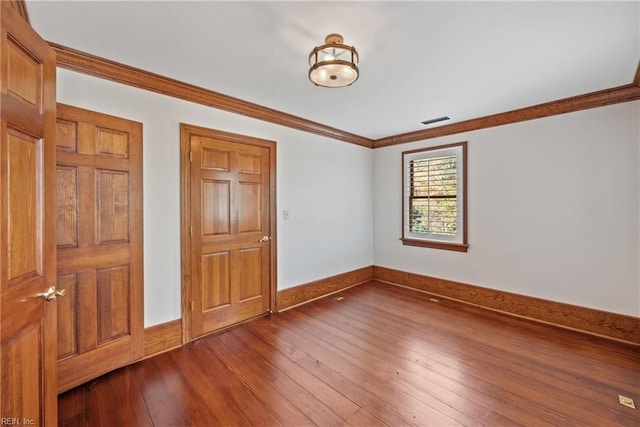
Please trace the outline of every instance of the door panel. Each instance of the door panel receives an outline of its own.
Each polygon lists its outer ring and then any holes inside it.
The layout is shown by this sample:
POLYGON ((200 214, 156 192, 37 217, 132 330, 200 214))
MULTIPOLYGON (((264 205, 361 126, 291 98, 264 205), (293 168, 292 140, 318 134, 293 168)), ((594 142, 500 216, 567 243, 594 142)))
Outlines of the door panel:
POLYGON ((77 274, 67 274, 69 275, 59 276, 57 281, 60 288, 66 290, 66 296, 57 302, 57 322, 58 326, 57 343, 57 350, 58 359, 63 359, 78 354, 78 334, 76 330, 77 322, 77 300, 78 296, 77 289, 77 274))
POLYGON ((98 127, 96 128, 97 134, 97 143, 96 152, 97 154, 108 155, 123 158, 129 158, 129 136, 128 132, 123 132, 111 129, 107 129, 98 127))
POLYGON ((58 353, 59 391, 63 391, 138 359, 143 353, 142 204, 142 136, 140 123, 60 104, 58 110, 57 182, 58 278, 59 285, 65 284, 73 289, 73 300, 65 302, 58 310, 59 349, 58 353))
POLYGON ((201 286, 202 292, 202 308, 206 311, 231 305, 230 259, 230 252, 213 253, 202 255, 202 279, 203 285, 201 286))
POLYGON ((68 121, 58 118, 57 121, 57 138, 56 142, 58 150, 63 150, 71 152, 77 152, 77 123, 72 121, 68 121))
POLYGON ((97 243, 102 244, 112 242, 129 242, 129 171, 96 170, 96 199, 95 199, 98 224, 96 229, 97 233, 97 243))
POLYGON ((240 293, 239 297, 241 302, 244 302, 254 298, 259 298, 262 296, 261 277, 260 272, 263 267, 261 257, 262 248, 250 248, 248 249, 243 249, 239 251, 240 280, 240 293))
POLYGON ((262 187, 262 183, 238 182, 238 220, 239 224, 238 233, 262 232, 262 217, 261 204, 262 196, 261 191, 262 187))
POLYGON ((25 276, 42 276, 42 259, 38 249, 42 244, 42 236, 40 224, 37 215, 42 212, 44 202, 42 193, 38 191, 37 186, 41 179, 41 171, 40 159, 42 155, 43 147, 43 139, 36 139, 17 130, 8 128, 6 136, 7 140, 8 191, 9 195, 8 207, 8 251, 7 256, 8 286, 12 287, 16 278, 21 279, 25 276))
MULTIPOLYGON (((41 372, 42 361, 41 356, 43 352, 41 338, 44 333, 42 324, 38 323, 24 329, 5 345, 3 349, 3 366, 21 366, 21 369, 10 370, 6 375, 5 384, 14 389, 20 389, 22 396, 29 396, 30 398, 9 400, 9 405, 3 405, 3 409, 9 414, 26 414, 31 415, 40 413, 39 405, 42 400, 42 375, 31 375, 35 372, 41 372)), ((37 316, 37 313, 28 313, 33 316, 37 316)), ((24 418, 20 415, 19 419, 24 418)))
POLYGON ((119 266, 119 267, 97 270, 96 278, 97 298, 97 312, 98 338, 97 342, 98 346, 116 340, 121 337, 129 335, 130 331, 130 310, 129 305, 130 286, 129 279, 130 275, 128 266, 119 266))
POLYGON ((56 376, 56 300, 46 301, 44 295, 48 287, 55 283, 55 106, 55 53, 18 14, 14 3, 2 1, 0 5, 0 119, 0 297, 0 413, 2 417, 41 426, 55 426, 57 417, 56 376))
POLYGON ((202 179, 202 233, 206 236, 229 234, 231 229, 231 213, 229 208, 231 203, 231 195, 230 182, 226 181, 217 181, 202 179))
POLYGON ((59 248, 66 247, 78 247, 78 196, 77 192, 78 188, 78 174, 77 167, 71 166, 58 166, 56 173, 57 217, 57 245, 59 248))
POLYGON ((268 239, 275 231, 272 209, 274 204, 275 143, 212 130, 182 125, 183 149, 190 151, 189 177, 190 187, 189 198, 190 262, 184 268, 192 273, 190 285, 184 294, 188 299, 190 328, 187 337, 197 337, 270 312, 275 282, 273 242, 268 239))
POLYGON ((41 83, 42 79, 43 68, 41 62, 27 49, 21 46, 19 41, 15 39, 13 34, 8 34, 6 47, 7 55, 6 61, 7 63, 7 91, 10 96, 20 101, 26 102, 38 112, 42 113, 42 99, 43 87, 41 83))

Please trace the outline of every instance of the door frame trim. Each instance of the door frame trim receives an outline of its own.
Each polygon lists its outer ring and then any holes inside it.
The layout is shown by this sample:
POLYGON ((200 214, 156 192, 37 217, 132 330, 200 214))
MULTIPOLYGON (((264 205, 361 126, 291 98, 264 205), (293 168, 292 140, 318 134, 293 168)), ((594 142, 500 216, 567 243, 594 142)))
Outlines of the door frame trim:
POLYGON ((191 304, 192 298, 191 291, 192 285, 191 281, 192 273, 191 231, 191 197, 190 142, 191 136, 200 136, 219 139, 221 140, 264 147, 269 149, 270 180, 269 187, 270 194, 269 205, 271 244, 270 258, 269 309, 271 313, 276 312, 277 296, 277 231, 276 186, 276 142, 269 140, 192 125, 180 122, 180 158, 181 240, 181 270, 182 344, 192 341, 192 317, 191 304))

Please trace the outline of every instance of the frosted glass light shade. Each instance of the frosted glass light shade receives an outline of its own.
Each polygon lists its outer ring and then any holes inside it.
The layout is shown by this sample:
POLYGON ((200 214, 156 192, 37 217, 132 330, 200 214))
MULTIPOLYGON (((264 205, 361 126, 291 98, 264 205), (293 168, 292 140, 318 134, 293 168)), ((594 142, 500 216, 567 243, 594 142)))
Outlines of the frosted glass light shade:
POLYGON ((359 70, 357 65, 359 61, 359 56, 355 48, 351 46, 344 45, 342 36, 335 34, 330 34, 325 39, 325 44, 314 48, 309 56, 309 79, 318 86, 329 87, 342 87, 350 85, 358 79, 359 75, 359 70))

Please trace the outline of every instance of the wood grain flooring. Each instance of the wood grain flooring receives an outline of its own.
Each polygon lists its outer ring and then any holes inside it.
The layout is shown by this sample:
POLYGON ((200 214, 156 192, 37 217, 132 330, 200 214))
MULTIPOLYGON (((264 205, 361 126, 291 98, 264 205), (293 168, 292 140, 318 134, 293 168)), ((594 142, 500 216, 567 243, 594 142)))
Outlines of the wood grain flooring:
POLYGON ((434 301, 426 294, 373 281, 276 315, 254 321, 113 372, 59 396, 59 425, 64 426, 381 426, 483 426, 640 426, 640 411, 619 405, 619 393, 640 402, 640 348, 510 317, 447 300, 434 301))

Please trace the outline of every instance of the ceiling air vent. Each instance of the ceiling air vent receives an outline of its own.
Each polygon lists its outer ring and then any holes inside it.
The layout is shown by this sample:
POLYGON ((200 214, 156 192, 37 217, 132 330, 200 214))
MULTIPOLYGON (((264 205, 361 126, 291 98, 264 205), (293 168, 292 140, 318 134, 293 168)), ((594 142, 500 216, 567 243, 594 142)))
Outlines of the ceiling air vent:
POLYGON ((447 116, 442 116, 440 117, 428 120, 422 121, 421 123, 425 125, 427 125, 438 122, 448 120, 451 118, 447 116))

